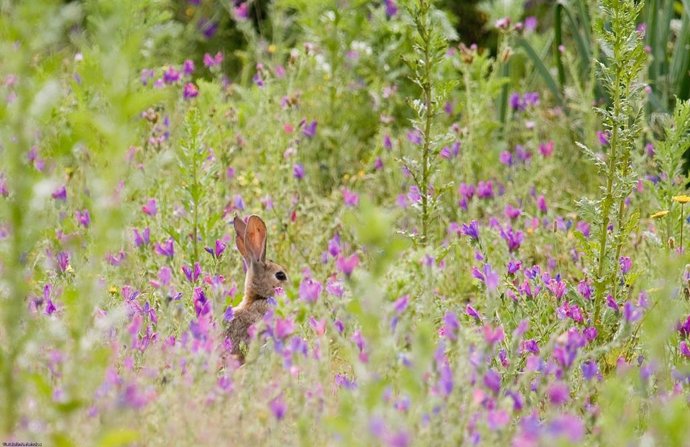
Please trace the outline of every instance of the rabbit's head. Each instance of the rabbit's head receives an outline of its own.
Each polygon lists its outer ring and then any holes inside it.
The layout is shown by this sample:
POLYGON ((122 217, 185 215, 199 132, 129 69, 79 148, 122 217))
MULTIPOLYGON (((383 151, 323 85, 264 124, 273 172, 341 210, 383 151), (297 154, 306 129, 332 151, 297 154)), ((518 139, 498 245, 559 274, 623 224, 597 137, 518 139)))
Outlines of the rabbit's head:
POLYGON ((287 280, 287 275, 283 267, 271 261, 266 261, 266 248, 267 232, 265 223, 257 215, 251 215, 246 223, 240 218, 235 215, 234 226, 236 233, 236 246, 244 258, 247 268, 245 287, 245 299, 247 303, 260 299, 267 298, 275 295, 275 289, 283 286, 287 280))

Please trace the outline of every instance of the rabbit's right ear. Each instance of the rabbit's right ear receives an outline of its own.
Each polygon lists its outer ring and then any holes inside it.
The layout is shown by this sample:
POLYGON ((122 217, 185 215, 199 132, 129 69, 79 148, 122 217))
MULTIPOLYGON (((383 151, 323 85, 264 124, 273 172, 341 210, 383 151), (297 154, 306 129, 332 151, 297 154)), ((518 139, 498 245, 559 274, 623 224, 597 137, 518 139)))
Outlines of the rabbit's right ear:
POLYGON ((246 228, 245 239, 245 246, 253 262, 261 261, 265 263, 267 230, 265 224, 261 218, 255 215, 250 215, 246 228))
POLYGON ((244 221, 236 215, 233 222, 236 233, 235 243, 238 249, 242 256, 247 260, 249 260, 248 253, 245 244, 246 225, 244 221))

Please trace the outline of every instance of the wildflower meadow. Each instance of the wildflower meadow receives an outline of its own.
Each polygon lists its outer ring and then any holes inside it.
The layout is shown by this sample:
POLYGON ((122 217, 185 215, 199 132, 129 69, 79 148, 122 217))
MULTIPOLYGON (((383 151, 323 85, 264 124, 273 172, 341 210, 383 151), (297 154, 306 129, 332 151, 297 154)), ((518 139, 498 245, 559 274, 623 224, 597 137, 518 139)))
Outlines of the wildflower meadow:
POLYGON ((0 440, 3 446, 513 446, 690 446, 690 101, 690 3, 686 0, 0 0, 0 440))

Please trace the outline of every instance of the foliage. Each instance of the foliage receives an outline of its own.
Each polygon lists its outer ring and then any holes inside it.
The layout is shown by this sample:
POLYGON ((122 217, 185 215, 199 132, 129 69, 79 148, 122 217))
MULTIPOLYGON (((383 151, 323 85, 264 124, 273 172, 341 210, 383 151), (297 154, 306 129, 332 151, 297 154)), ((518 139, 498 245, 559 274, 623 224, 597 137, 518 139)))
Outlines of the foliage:
MULTIPOLYGON (((690 107, 684 99, 645 115, 653 65, 643 49, 649 38, 636 23, 650 8, 632 0, 602 0, 602 9, 586 2, 563 3, 537 19, 517 1, 483 4, 488 42, 460 42, 452 15, 430 0, 195 2, 89 0, 82 2, 0 2, 0 317, 0 436, 3 442, 39 442, 49 445, 441 445, 685 445, 688 420, 690 318, 686 196, 682 157, 689 143, 690 107), (235 247, 233 217, 259 214, 268 226, 268 257, 287 268, 288 281, 266 301, 274 304, 252 331, 244 366, 233 359, 225 328, 243 298, 244 267, 235 247), (559 25, 564 47, 559 60, 549 57, 559 25), (218 24, 217 34, 207 38, 202 19, 218 24), (589 26, 582 13, 597 13, 589 26)), ((682 59, 675 40, 667 57, 682 59)))

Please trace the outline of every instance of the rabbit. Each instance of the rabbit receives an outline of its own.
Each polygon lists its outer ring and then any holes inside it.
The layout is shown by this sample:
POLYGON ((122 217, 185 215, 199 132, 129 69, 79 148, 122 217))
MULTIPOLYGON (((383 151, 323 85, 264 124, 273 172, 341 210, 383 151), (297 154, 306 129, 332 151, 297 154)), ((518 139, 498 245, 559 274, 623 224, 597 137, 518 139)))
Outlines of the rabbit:
POLYGON ((234 317, 229 323, 226 332, 232 343, 232 353, 240 363, 244 363, 244 355, 242 351, 242 345, 248 344, 250 337, 248 331, 250 326, 261 320, 271 307, 268 298, 275 295, 275 289, 281 287, 287 282, 288 278, 284 267, 266 259, 266 246, 267 234, 266 225, 258 215, 251 215, 246 223, 236 215, 234 219, 234 226, 236 233, 235 241, 237 248, 243 257, 247 268, 246 272, 244 297, 240 304, 233 309, 234 317))

